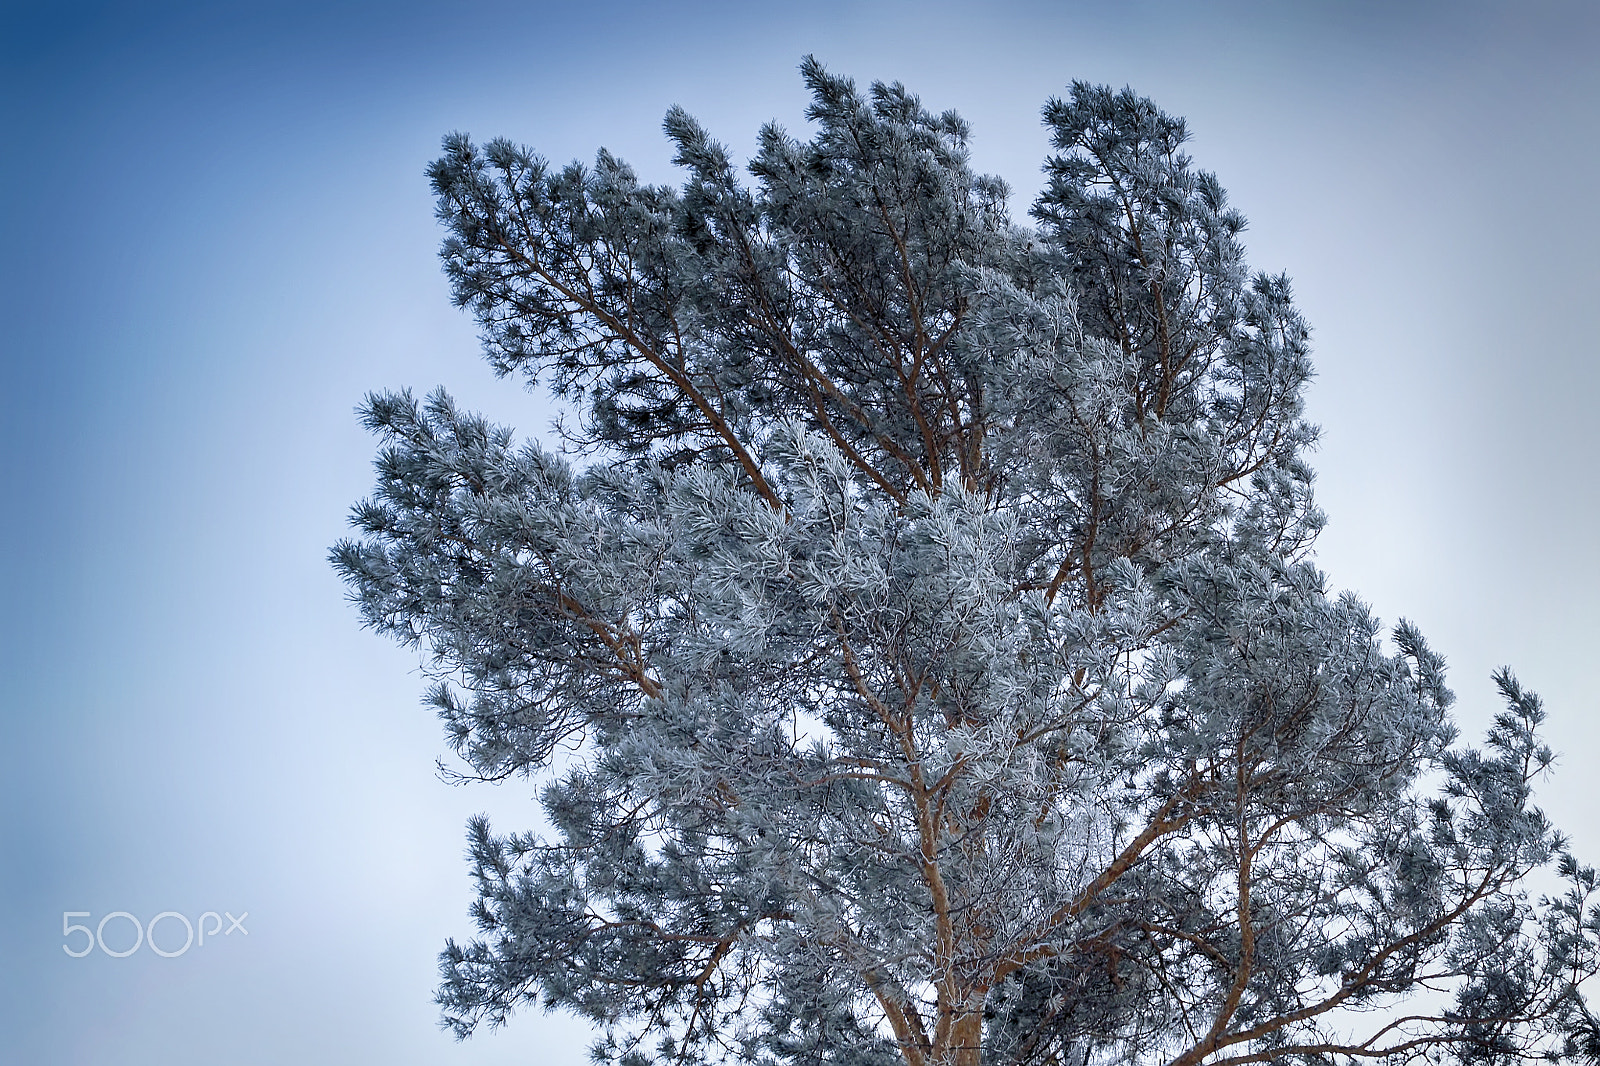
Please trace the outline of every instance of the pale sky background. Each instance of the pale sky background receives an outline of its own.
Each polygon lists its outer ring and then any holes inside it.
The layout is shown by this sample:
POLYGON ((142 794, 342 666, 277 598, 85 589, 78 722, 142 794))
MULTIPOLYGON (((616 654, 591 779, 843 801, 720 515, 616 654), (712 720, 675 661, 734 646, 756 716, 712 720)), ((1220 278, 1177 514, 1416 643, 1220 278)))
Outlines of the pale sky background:
POLYGON ((1450 661, 1462 721, 1477 734, 1497 706, 1488 673, 1506 663, 1545 698, 1561 763, 1541 795, 1589 861, 1600 860, 1600 712, 1595 408, 1600 267, 1600 6, 1589 3, 1001 3, 598 3, 6 4, 0 7, 1 312, 0 525, 0 753, 0 1058, 33 1064, 584 1063, 584 1027, 534 1011, 460 1046, 436 1029, 435 956, 446 937, 471 935, 463 823, 485 809, 507 828, 531 824, 531 784, 453 788, 434 775, 444 739, 420 697, 415 657, 362 630, 324 556, 371 481, 372 444, 351 413, 368 388, 447 385, 462 402, 529 433, 546 432, 549 408, 482 363, 471 322, 449 305, 424 169, 447 130, 513 137, 559 162, 611 146, 652 180, 674 180, 660 117, 679 102, 743 156, 769 117, 803 130, 802 54, 863 80, 902 79, 934 109, 957 108, 974 124, 974 159, 1031 201, 1047 145, 1037 112, 1075 77, 1133 87, 1190 121, 1198 164, 1217 173, 1247 217, 1251 264, 1291 274, 1316 340, 1319 497, 1331 519, 1319 556, 1335 587, 1355 588, 1385 620, 1413 617, 1450 661), (60 915, 248 910, 247 929, 178 956, 66 957, 60 915))

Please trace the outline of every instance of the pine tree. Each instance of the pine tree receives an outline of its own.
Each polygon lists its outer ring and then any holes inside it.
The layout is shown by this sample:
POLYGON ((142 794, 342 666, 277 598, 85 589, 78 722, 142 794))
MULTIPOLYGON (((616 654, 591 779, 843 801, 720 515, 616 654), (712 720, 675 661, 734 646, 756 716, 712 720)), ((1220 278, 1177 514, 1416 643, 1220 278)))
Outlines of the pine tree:
POLYGON ((1531 781, 1550 764, 1538 700, 1501 673, 1505 708, 1481 748, 1458 744, 1440 660, 1408 623, 1385 634, 1358 599, 1329 594, 1311 552, 1322 518, 1311 497, 1308 335, 1285 278, 1250 272, 1223 188, 1182 153, 1186 126, 1130 92, 1078 84, 1043 112, 1055 144, 1032 227, 1011 222, 1003 182, 971 172, 962 120, 929 112, 899 84, 858 87, 807 60, 812 139, 764 127, 746 184, 725 148, 676 108, 664 121, 686 179, 680 189, 644 185, 610 153, 560 170, 513 143, 450 137, 432 171, 454 299, 477 317, 495 371, 538 378, 584 413, 572 436, 582 466, 457 409, 445 393, 371 395, 362 417, 382 438, 377 487, 332 555, 370 627, 424 651, 436 709, 470 777, 540 779, 545 830, 499 836, 480 818, 469 829, 479 939, 445 947, 439 1003, 458 1035, 536 1001, 598 1022, 601 1057, 625 1061, 885 1064, 1346 1062, 1451 1057, 1476 1064, 1582 1050, 1593 1027, 1576 987, 1597 969, 1595 872, 1578 864, 1531 798, 1531 781), (1525 887, 1542 867, 1562 886, 1548 899, 1525 887))

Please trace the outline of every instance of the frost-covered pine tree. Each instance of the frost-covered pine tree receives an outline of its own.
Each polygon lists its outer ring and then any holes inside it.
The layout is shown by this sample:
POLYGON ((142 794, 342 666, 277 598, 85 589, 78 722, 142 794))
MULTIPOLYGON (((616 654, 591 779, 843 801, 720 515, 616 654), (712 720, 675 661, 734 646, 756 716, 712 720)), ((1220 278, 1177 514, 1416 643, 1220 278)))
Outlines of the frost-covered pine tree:
POLYGON ((437 682, 430 695, 470 776, 539 778, 545 828, 511 835, 469 827, 479 940, 445 947, 439 1004, 460 1035, 536 1002, 598 1022, 601 1057, 630 1061, 953 1066, 983 1063, 1505 1061, 1583 1051, 1594 1030, 1576 987, 1597 968, 1595 874, 1574 861, 1529 794, 1552 755, 1538 740, 1539 702, 1502 673, 1505 708, 1481 748, 1458 745, 1440 661, 1404 622, 1385 637, 1358 599, 1328 594, 1310 553, 1321 518, 1310 496, 1307 333, 1284 278, 1250 273, 1222 187, 1181 153, 1185 126, 1134 94, 1080 84, 1044 109, 1056 150, 1031 228, 1008 219, 1004 184, 970 171, 961 119, 929 113, 899 84, 859 89, 808 60, 810 141, 768 125, 744 180, 724 149, 679 109, 664 122, 687 178, 681 189, 643 185, 611 154, 560 170, 511 143, 450 137, 432 170, 455 301, 475 313, 496 371, 538 377, 582 410, 582 466, 457 409, 445 394, 370 396, 363 418, 383 439, 376 490, 333 555, 369 626, 422 649, 437 682), (1523 887, 1544 866, 1553 896, 1523 887))

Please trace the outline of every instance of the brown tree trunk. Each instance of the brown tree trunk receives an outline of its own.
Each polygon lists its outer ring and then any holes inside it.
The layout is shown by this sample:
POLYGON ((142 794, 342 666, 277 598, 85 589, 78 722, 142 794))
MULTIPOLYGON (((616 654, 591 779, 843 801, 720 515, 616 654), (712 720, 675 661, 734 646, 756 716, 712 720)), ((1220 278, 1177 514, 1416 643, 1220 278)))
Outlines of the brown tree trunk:
POLYGON ((939 1060, 942 1066, 980 1066, 983 1031, 983 1017, 980 998, 976 1007, 967 1009, 957 1016, 951 1028, 949 1042, 939 1060))

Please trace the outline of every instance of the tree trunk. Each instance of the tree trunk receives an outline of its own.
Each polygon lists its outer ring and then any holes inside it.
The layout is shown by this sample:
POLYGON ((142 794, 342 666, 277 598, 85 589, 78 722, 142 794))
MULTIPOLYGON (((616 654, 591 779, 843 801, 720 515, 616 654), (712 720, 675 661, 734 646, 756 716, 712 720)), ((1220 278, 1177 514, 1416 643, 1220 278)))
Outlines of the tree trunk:
POLYGON ((938 1059, 942 1066, 980 1066, 983 1031, 982 999, 980 998, 976 1006, 965 1010, 957 1016, 951 1028, 949 1042, 938 1059))

